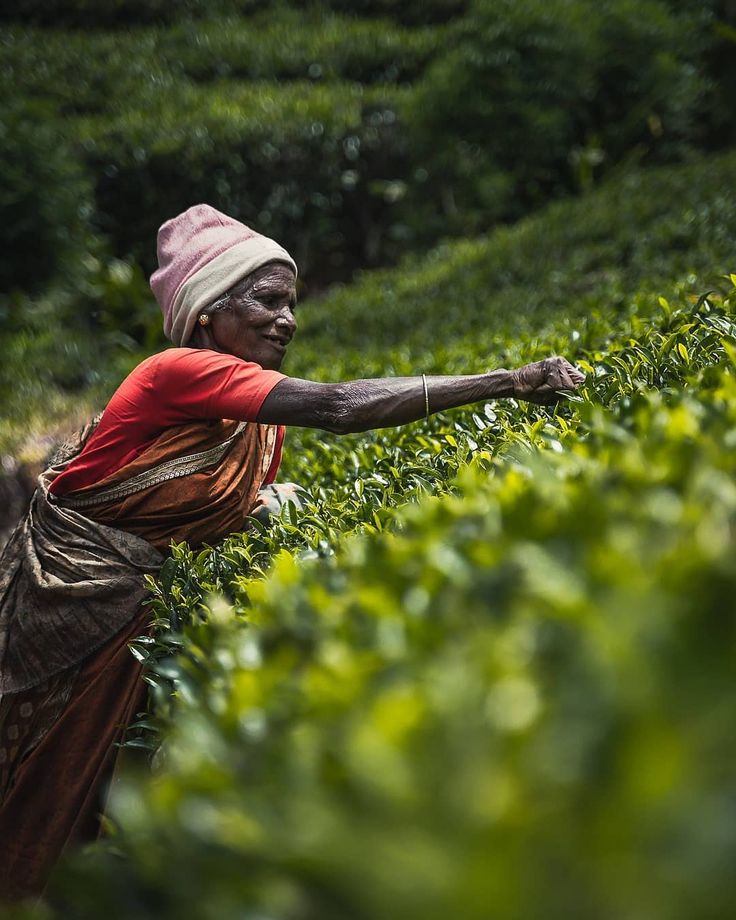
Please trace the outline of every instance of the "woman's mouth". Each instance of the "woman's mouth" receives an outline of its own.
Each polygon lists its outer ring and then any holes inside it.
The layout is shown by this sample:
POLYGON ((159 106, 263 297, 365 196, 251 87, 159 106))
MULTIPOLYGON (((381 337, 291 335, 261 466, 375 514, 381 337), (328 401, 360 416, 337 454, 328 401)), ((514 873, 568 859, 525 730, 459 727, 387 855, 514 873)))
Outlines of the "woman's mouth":
POLYGON ((264 339, 272 345, 277 350, 282 353, 285 352, 290 340, 286 336, 264 335, 264 339))

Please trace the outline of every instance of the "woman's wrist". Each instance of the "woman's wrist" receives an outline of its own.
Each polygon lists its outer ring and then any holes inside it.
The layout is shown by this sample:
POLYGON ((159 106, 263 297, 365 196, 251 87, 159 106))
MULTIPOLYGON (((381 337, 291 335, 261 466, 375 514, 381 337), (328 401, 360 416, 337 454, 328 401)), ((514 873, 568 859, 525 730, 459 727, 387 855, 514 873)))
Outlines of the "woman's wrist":
POLYGON ((514 386, 515 372, 504 369, 498 369, 496 370, 487 372, 484 376, 488 388, 487 398, 502 398, 514 396, 514 386))

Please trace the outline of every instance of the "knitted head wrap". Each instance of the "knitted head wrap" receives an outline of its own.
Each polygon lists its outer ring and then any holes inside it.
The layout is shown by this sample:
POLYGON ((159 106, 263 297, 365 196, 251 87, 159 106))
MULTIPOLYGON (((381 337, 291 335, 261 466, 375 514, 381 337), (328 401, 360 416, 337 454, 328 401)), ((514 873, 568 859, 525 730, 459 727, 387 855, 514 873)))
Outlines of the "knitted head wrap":
POLYGON ((165 335, 176 345, 185 345, 190 337, 199 313, 252 271, 270 261, 284 262, 297 272, 292 256, 276 242, 206 204, 197 204, 165 223, 159 228, 157 242, 158 268, 150 278, 151 287, 163 313, 165 335))

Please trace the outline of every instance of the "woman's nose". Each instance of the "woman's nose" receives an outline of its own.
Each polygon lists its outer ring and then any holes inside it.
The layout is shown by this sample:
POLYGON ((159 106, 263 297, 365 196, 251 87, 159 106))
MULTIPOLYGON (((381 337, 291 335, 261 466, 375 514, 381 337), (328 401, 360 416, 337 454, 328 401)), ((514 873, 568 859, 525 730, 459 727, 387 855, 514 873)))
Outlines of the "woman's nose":
POLYGON ((293 333, 297 327, 297 323, 293 313, 292 313, 290 309, 282 313, 276 320, 276 325, 284 330, 289 329, 293 335, 293 333))

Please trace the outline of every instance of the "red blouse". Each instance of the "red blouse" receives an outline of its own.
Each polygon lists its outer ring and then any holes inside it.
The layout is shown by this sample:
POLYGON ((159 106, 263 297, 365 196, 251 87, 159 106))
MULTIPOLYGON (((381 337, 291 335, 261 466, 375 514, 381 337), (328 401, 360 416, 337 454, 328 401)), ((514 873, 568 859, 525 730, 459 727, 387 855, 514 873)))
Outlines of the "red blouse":
MULTIPOLYGON (((99 424, 82 451, 51 484, 49 491, 61 495, 91 486, 131 461, 167 428, 196 420, 225 419, 257 422, 257 415, 266 396, 285 375, 233 356, 204 349, 176 347, 149 357, 136 367, 115 392, 104 411, 99 424)), ((273 483, 280 463, 285 427, 279 426, 273 460, 263 484, 273 483)))

